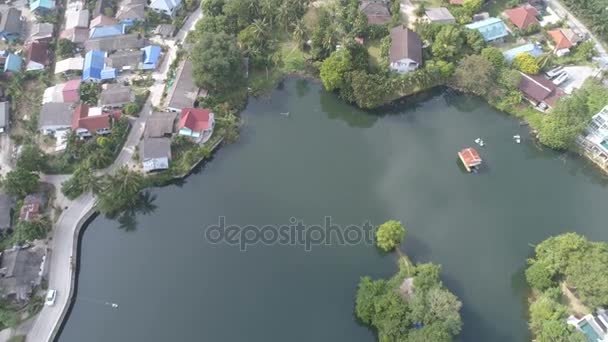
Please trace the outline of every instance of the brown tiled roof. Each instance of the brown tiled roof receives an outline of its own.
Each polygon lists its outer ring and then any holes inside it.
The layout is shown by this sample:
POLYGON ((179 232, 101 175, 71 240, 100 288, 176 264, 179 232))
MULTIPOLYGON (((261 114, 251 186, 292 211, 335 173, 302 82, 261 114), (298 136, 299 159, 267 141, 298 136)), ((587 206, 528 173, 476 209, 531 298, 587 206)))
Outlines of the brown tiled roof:
POLYGON ((514 25, 520 29, 527 29, 530 25, 535 24, 539 24, 537 17, 539 14, 537 9, 530 5, 527 4, 522 6, 511 9, 505 10, 505 14, 514 25))
POLYGON ((522 74, 522 78, 519 85, 519 90, 527 97, 538 102, 543 102, 550 106, 554 106, 557 100, 565 94, 550 81, 541 76, 522 74))
POLYGON ((391 21, 391 15, 388 9, 387 2, 380 0, 363 0, 359 7, 360 11, 364 13, 367 17, 369 24, 381 25, 387 23, 391 21))
POLYGON ((48 51, 49 51, 47 42, 32 42, 28 48, 28 61, 33 61, 41 64, 46 66, 48 63, 48 51))
POLYGON ((422 43, 417 33, 416 33, 402 25, 394 28, 390 30, 391 44, 389 55, 390 62, 395 62, 404 58, 408 58, 420 64, 422 63, 422 43))

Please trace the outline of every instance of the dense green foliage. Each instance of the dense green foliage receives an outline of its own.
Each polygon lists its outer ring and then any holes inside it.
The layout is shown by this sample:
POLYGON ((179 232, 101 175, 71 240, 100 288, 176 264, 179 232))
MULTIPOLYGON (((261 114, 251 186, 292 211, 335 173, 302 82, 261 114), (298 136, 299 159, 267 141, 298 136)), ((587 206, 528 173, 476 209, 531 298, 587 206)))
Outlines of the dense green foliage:
POLYGON ((602 39, 605 43, 608 36, 608 22, 606 19, 608 16, 608 0, 588 0, 584 1, 578 0, 564 0, 560 1, 565 5, 578 17, 579 17, 588 24, 590 29, 599 36, 597 38, 602 39))
POLYGON ((320 76, 323 84, 326 90, 331 91, 337 90, 343 88, 345 84, 346 73, 353 69, 351 57, 349 50, 343 49, 338 51, 333 52, 328 58, 324 60, 320 68, 320 76))
POLYGON ((7 173, 2 183, 4 190, 9 194, 22 198, 31 193, 35 192, 39 187, 39 178, 38 174, 29 171, 19 167, 14 170, 7 173))
POLYGON ((557 104, 553 109, 550 115, 545 116, 542 124, 539 130, 539 138, 542 143, 554 149, 567 149, 572 147, 577 136, 582 133, 593 115, 595 115, 605 104, 606 98, 608 98, 608 89, 602 86, 599 81, 591 79, 587 81, 581 88, 576 90, 570 95, 559 100, 557 104))
POLYGON ((56 53, 59 58, 67 58, 72 57, 74 53, 75 47, 73 42, 69 40, 64 38, 60 38, 57 42, 56 53))
POLYGON ((357 293, 355 311, 358 318, 362 322, 377 329, 380 341, 431 341, 438 342, 449 341, 461 331, 462 323, 459 311, 462 305, 458 298, 445 288, 439 278, 440 267, 432 264, 419 265, 415 267, 403 258, 400 262, 400 272, 389 280, 373 280, 368 277, 363 277, 360 282, 357 293), (413 286, 405 291, 399 289, 405 279, 413 276, 413 286))
POLYGON ((518 70, 524 73, 529 74, 537 74, 540 70, 540 66, 536 60, 531 54, 527 53, 521 53, 516 55, 512 63, 513 67, 518 70))
POLYGON ((568 307, 561 303, 567 302, 562 298, 561 285, 571 289, 582 303, 593 309, 608 304, 608 284, 604 281, 608 275, 608 268, 606 264, 608 260, 608 244, 604 242, 591 242, 576 233, 567 233, 547 239, 535 247, 535 257, 528 260, 529 265, 525 273, 528 283, 537 293, 530 306, 530 328, 539 342, 563 341, 574 342, 585 342, 585 337, 566 324, 566 318, 570 315, 568 307))
POLYGON ((48 218, 44 217, 36 220, 29 221, 25 221, 19 220, 15 225, 13 234, 11 238, 11 241, 16 244, 22 243, 28 241, 32 241, 37 239, 41 239, 45 238, 47 234, 51 227, 51 224, 48 218))
POLYGON ((454 83, 456 87, 465 91, 478 95, 487 95, 490 90, 495 87, 496 67, 491 63, 493 62, 480 55, 470 55, 461 60, 454 74, 454 83))
POLYGON ((99 96, 101 91, 99 84, 94 82, 83 82, 80 86, 79 90, 80 96, 80 100, 85 103, 91 106, 96 106, 98 101, 99 96))
POLYGON ((221 92, 229 90, 240 84, 243 78, 244 72, 242 65, 242 56, 235 38, 223 32, 218 33, 204 32, 201 36, 199 41, 193 49, 196 52, 191 55, 193 66, 193 75, 197 85, 205 88, 212 92, 221 92))
POLYGON ((398 221, 393 220, 389 220, 378 227, 376 234, 376 243, 379 248, 385 251, 389 251, 394 249, 401 242, 405 236, 405 229, 402 224, 398 221))

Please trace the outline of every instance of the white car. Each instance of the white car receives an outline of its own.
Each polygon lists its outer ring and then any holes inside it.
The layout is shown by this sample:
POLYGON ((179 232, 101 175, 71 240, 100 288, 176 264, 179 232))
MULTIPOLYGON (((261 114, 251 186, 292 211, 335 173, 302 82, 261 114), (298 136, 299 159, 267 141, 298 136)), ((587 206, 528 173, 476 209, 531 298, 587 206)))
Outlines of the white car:
POLYGON ((45 304, 49 306, 53 306, 55 302, 56 298, 57 291, 53 289, 49 289, 51 290, 48 290, 45 301, 45 304))
POLYGON ((563 73, 562 73, 558 76, 551 82, 557 86, 558 86, 564 82, 568 79, 568 73, 564 71, 563 73))
POLYGON ((550 79, 551 79, 557 76, 563 72, 563 66, 559 66, 557 67, 552 69, 545 73, 546 76, 550 79))

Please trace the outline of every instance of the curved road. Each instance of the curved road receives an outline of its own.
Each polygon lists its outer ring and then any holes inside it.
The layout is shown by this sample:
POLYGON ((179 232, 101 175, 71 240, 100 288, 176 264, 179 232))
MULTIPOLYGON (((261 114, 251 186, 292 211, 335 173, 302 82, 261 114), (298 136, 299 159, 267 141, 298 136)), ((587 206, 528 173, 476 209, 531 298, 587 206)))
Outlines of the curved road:
MULTIPOLYGON (((76 232, 83 218, 94 209, 95 199, 91 194, 84 194, 72 202, 62 196, 58 196, 58 203, 64 210, 55 225, 50 245, 51 251, 47 259, 50 264, 49 273, 49 289, 57 289, 57 298, 54 306, 44 306, 27 336, 25 341, 32 342, 44 342, 51 341, 61 323, 62 318, 70 307, 69 298, 72 291, 72 279, 75 275, 75 270, 71 267, 70 258, 75 250, 76 232)), ((150 95, 141 112, 140 117, 132 121, 132 127, 124 146, 114 163, 107 171, 111 171, 121 166, 128 165, 132 160, 133 153, 142 136, 145 122, 151 113, 154 104, 158 106, 164 89, 164 82, 170 65, 176 55, 176 43, 182 41, 189 31, 193 30, 197 21, 203 16, 199 7, 189 18, 177 35, 171 40, 162 41, 169 48, 161 65, 153 74, 155 82, 150 89, 150 95)), ((61 175, 57 176, 45 176, 44 180, 55 185, 56 189, 60 189, 61 183, 70 176, 61 175)))

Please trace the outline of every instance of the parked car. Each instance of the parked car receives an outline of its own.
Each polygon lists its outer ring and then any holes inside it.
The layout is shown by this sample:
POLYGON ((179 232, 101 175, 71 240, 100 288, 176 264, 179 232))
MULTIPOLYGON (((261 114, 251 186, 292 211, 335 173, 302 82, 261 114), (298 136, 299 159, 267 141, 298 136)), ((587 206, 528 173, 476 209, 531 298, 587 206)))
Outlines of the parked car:
POLYGON ((563 72, 563 66, 559 66, 552 69, 545 73, 546 76, 550 79, 551 79, 559 75, 563 72))
POLYGON ((46 296, 45 303, 45 304, 49 306, 53 306, 55 303, 57 291, 53 289, 49 289, 46 296))
POLYGON ((568 79, 568 73, 564 71, 551 82, 557 86, 559 86, 560 85, 568 79))

